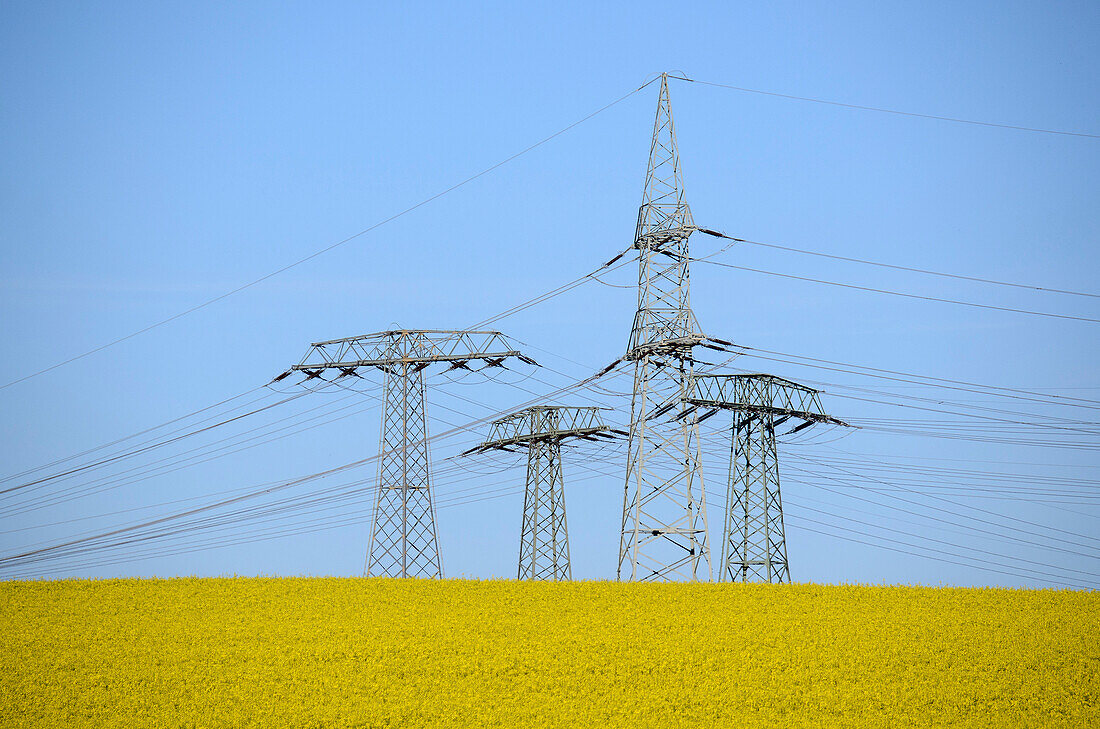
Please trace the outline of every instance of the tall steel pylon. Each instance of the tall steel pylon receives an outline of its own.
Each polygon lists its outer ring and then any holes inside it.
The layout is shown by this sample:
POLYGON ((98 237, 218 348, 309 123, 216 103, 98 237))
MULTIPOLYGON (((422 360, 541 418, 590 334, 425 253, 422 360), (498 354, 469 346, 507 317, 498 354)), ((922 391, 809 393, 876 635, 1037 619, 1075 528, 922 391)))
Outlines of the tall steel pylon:
POLYGON ((534 406, 492 422, 487 440, 463 455, 494 450, 510 451, 526 446, 528 458, 526 484, 517 573, 518 579, 562 581, 572 579, 561 458, 561 442, 571 439, 600 440, 626 434, 611 429, 602 422, 597 407, 534 406))
POLYGON ((703 340, 690 306, 688 238, 695 228, 689 206, 684 200, 674 125, 670 106, 667 74, 662 76, 642 203, 639 210, 634 246, 639 252, 638 306, 625 359, 635 363, 634 384, 618 570, 618 579, 643 580, 710 579, 710 558, 707 539, 706 505, 701 474, 697 422, 683 401, 692 372, 692 348, 703 340))
POLYGON ((790 573, 786 547, 775 429, 790 419, 803 421, 789 432, 796 432, 818 423, 847 424, 824 413, 818 391, 775 376, 760 374, 694 376, 686 401, 693 408, 733 410, 731 454, 719 581, 790 582, 790 573))
POLYGON ((506 358, 515 357, 533 365, 534 361, 514 349, 498 331, 396 330, 361 336, 314 343, 300 363, 291 369, 305 373, 307 379, 319 378, 325 370, 338 370, 337 379, 355 375, 358 367, 374 367, 384 372, 377 492, 365 569, 366 576, 443 578, 443 566, 439 548, 432 491, 424 370, 436 363, 448 364, 451 370, 471 370, 470 363, 477 362, 484 367, 501 367, 506 358))

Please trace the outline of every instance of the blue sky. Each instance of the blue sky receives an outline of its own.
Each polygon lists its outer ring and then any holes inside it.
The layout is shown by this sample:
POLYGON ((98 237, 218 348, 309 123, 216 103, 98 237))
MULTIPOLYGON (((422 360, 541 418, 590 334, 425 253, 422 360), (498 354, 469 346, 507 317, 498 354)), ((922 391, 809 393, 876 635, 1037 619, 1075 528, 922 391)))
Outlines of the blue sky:
MULTIPOLYGON (((667 70, 718 83, 864 105, 1041 128, 1100 133, 1100 9, 1089 3, 802 4, 781 6, 556 3, 540 10, 517 4, 129 4, 7 3, 0 24, 0 303, 6 383, 130 333, 258 278, 387 218, 554 133, 667 70)), ((389 224, 221 302, 54 371, 0 390, 0 462, 8 475, 105 443, 257 387, 300 358, 310 341, 388 329, 464 327, 588 272, 631 244, 656 99, 653 85, 535 150, 389 224)), ((697 223, 745 238, 863 259, 1078 291, 1096 291, 1100 141, 873 113, 674 81, 671 90, 687 194, 697 223)), ((835 387, 854 387, 1002 411, 985 415, 1032 423, 1022 412, 1083 422, 1052 431, 990 421, 990 433, 1029 441, 1017 445, 859 430, 837 442, 782 445, 785 499, 918 534, 828 535, 788 525, 788 548, 795 580, 1042 585, 1043 581, 884 550, 880 538, 950 540, 1005 563, 1025 559, 1096 574, 1097 506, 1083 498, 1046 501, 952 495, 995 516, 905 491, 912 510, 959 522, 955 527, 848 497, 837 483, 809 475, 818 460, 865 470, 877 459, 907 459, 904 488, 936 487, 968 470, 999 473, 993 485, 1053 483, 1094 495, 1097 467, 1095 411, 887 381, 743 356, 732 365, 823 385, 827 407, 844 419, 935 420, 937 413, 833 396, 883 397, 835 387), (974 526, 1018 539, 985 539, 974 526)), ((957 380, 1097 399, 1097 325, 888 296, 698 264, 692 274, 692 306, 707 333, 760 349, 957 380)), ((277 441, 167 474, 28 513, 0 515, 2 553, 126 521, 131 515, 57 523, 314 473, 376 452, 377 408, 277 441)), ((522 386, 545 392, 599 368, 623 354, 635 305, 633 290, 590 284, 498 323, 549 368, 522 386)), ((70 571, 61 574, 358 574, 368 527, 360 523, 293 537, 70 571)), ((916 275, 740 245, 714 260, 794 275, 1007 307, 1100 319, 1096 300, 916 275)), ((442 550, 449 575, 512 576, 523 495, 511 492, 439 510, 442 550)), ((565 463, 574 573, 585 578, 613 577, 623 485, 613 458, 591 479, 580 450, 565 463)), ((511 385, 441 383, 432 392, 433 432, 529 398, 511 385)), ((716 447, 707 488, 723 494, 721 448, 716 447)), ((513 464, 484 482, 523 482, 522 466, 513 464)), ((298 412, 339 396, 319 393, 285 406, 298 412)), ((456 444, 435 451, 436 466, 454 469, 456 444)), ((721 497, 711 502, 711 541, 719 540, 721 497)), ((607 283, 630 287, 634 268, 610 273, 607 283)), ((803 515, 866 531, 873 528, 804 510, 803 515)), ((717 241, 694 237, 696 256, 720 249, 717 241)), ((438 491, 479 485, 476 477, 438 491)))

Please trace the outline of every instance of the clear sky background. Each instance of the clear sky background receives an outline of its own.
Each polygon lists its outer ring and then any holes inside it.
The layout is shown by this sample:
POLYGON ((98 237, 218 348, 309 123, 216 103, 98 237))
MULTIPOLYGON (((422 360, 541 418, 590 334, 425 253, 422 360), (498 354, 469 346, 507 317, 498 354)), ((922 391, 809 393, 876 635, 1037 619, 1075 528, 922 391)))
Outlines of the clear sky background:
MULTIPOLYGON (((1100 135, 1100 6, 1090 3, 575 4, 522 4, 8 3, 0 8, 0 311, 4 384, 95 348, 245 284, 373 225, 524 149, 669 70, 715 83, 942 116, 1100 135)), ((743 345, 812 358, 1089 400, 1078 407, 934 388, 746 356, 730 365, 819 385, 833 415, 874 427, 794 438, 780 446, 792 576, 797 581, 1100 585, 1099 324, 916 300, 702 264, 692 271, 692 303, 704 331, 743 345), (963 410, 997 420, 949 416, 935 409, 963 410)), ((216 304, 55 370, 0 390, 0 476, 10 476, 131 434, 258 387, 301 357, 309 342, 393 328, 463 328, 592 270, 632 243, 657 93, 653 84, 540 147, 380 228, 216 304)), ((1020 131, 877 113, 671 81, 687 198, 698 224, 749 239, 856 258, 1082 292, 1100 291, 1100 139, 1020 131)), ((5 495, 0 505, 0 556, 215 500, 223 492, 318 472, 377 452, 376 378, 360 393, 316 393, 225 427, 75 476, 5 495), (271 429, 296 424, 312 428, 150 479, 122 473, 266 425, 271 429), (70 497, 94 476, 102 490, 78 500, 70 497)), ((250 541, 254 523, 217 533, 229 546, 111 563, 50 563, 28 571, 51 575, 360 574, 372 496, 366 491, 331 510, 266 524, 277 539, 250 541)), ((448 576, 514 576, 524 472, 520 461, 457 462, 452 457, 485 431, 482 427, 436 448, 441 548, 448 576)), ((521 387, 544 394, 623 355, 636 305, 633 264, 591 283, 495 324, 547 366, 521 387)), ((740 244, 712 260, 780 273, 984 304, 1098 319, 1100 299, 938 278, 740 244)), ((565 471, 575 577, 614 578, 622 497, 623 457, 569 451, 565 471)), ((430 396, 434 433, 533 398, 509 383, 449 383, 437 377, 430 396)), ((717 435, 706 466, 712 544, 719 543, 726 464, 717 435)), ((90 461, 107 450, 0 484, 0 489, 90 461)), ((562 402, 621 404, 622 400, 588 392, 562 402)), ((694 255, 716 252, 723 243, 696 235, 694 255)), ((340 478, 372 480, 371 464, 340 478)))

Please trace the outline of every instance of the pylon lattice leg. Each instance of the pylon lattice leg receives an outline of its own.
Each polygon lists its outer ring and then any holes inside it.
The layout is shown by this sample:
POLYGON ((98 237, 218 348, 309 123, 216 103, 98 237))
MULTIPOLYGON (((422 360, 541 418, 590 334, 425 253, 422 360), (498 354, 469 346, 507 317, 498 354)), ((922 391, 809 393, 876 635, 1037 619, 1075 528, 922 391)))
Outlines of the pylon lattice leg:
POLYGON ((377 494, 365 573, 370 576, 442 578, 443 570, 439 552, 433 500, 430 485, 430 463, 427 439, 428 433, 425 406, 425 386, 421 369, 398 363, 385 373, 377 494))
POLYGON ((672 414, 684 411, 681 403, 662 419, 650 418, 652 413, 680 400, 690 371, 677 361, 661 361, 646 356, 635 363, 635 389, 628 449, 627 477, 620 548, 619 577, 634 580, 693 580, 710 578, 705 499, 699 467, 698 429, 694 417, 675 419, 672 414))
POLYGON ((730 473, 720 581, 767 582, 790 582, 784 526, 773 415, 738 411, 734 417, 730 473))
POLYGON ((571 580, 571 571, 565 510, 564 489, 559 443, 547 439, 529 443, 527 478, 517 577, 521 579, 548 580, 571 580))
POLYGON ((691 348, 702 339, 689 302, 689 237, 695 228, 689 206, 684 199, 675 133, 666 76, 662 76, 642 203, 639 210, 634 246, 639 252, 638 306, 626 357, 636 362, 618 571, 619 579, 643 580, 710 579, 711 569, 707 539, 706 504, 699 462, 698 425, 682 401, 692 372, 691 348))

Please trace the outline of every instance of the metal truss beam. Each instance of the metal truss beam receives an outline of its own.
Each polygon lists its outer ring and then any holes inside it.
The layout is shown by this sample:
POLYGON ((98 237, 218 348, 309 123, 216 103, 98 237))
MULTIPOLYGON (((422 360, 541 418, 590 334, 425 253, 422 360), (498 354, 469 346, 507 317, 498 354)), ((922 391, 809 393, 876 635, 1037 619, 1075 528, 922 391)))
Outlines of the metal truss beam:
POLYGON ((698 407, 727 409, 753 413, 792 417, 813 423, 828 423, 847 426, 847 423, 825 414, 819 399, 820 391, 805 386, 783 378, 765 374, 694 375, 685 402, 698 407))
POLYGON ((354 374, 357 367, 375 367, 384 373, 383 397, 376 497, 365 569, 366 576, 442 578, 444 573, 437 532, 432 488, 424 370, 435 364, 448 364, 450 369, 501 367, 510 356, 534 365, 534 361, 514 349, 501 333, 493 331, 438 330, 394 330, 356 337, 313 343, 299 364, 289 370, 303 372, 309 380, 328 370, 340 370, 340 377, 354 374))
POLYGON ((739 374, 735 375, 710 375, 693 377, 685 402, 692 407, 732 410, 731 454, 719 581, 790 582, 790 573, 786 547, 775 432, 776 427, 790 419, 803 421, 789 432, 796 432, 815 423, 847 424, 826 414, 821 405, 818 391, 779 377, 762 374, 739 374))
POLYGON ((399 364, 422 365, 426 366, 437 362, 450 363, 452 369, 467 368, 469 361, 480 361, 487 367, 500 366, 506 358, 515 357, 528 364, 535 364, 534 360, 513 349, 508 341, 500 332, 492 331, 427 330, 395 330, 360 336, 313 343, 299 364, 292 366, 292 371, 318 372, 324 369, 338 369, 350 372, 359 367, 391 368, 399 364))
POLYGON ((465 454, 496 450, 513 451, 514 446, 527 446, 528 464, 517 573, 517 579, 562 581, 571 579, 571 570, 561 458, 561 443, 570 439, 599 440, 614 439, 616 434, 626 435, 603 424, 597 407, 534 406, 492 422, 487 440, 465 454))
POLYGON ((627 435, 624 431, 609 428, 602 420, 597 407, 543 406, 533 406, 495 421, 491 424, 488 437, 485 442, 467 451, 463 455, 479 453, 494 449, 508 450, 509 446, 529 444, 536 441, 560 441, 571 438, 582 438, 591 440, 612 439, 617 435, 627 435))
POLYGON ((662 76, 642 202, 639 210, 634 244, 639 256, 638 304, 626 355, 635 367, 618 570, 619 580, 693 580, 710 578, 705 496, 699 464, 698 426, 684 401, 692 371, 692 348, 703 340, 690 305, 688 239, 695 228, 689 206, 685 200, 666 76, 662 76))

